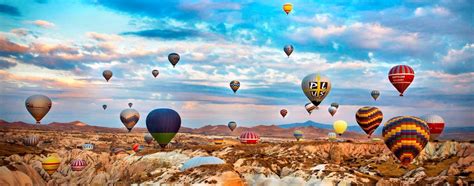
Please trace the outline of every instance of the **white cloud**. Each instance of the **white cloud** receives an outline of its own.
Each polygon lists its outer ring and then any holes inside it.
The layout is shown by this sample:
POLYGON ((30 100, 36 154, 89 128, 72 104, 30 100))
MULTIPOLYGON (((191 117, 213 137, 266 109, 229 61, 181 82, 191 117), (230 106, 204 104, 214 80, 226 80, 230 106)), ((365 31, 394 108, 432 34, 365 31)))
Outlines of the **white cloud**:
POLYGON ((35 25, 39 27, 46 28, 51 28, 55 27, 55 24, 44 20, 34 20, 36 21, 31 22, 35 25))
POLYGON ((454 64, 460 62, 467 62, 467 65, 474 65, 474 44, 466 44, 464 47, 458 50, 454 49, 449 50, 447 54, 442 58, 442 62, 446 64, 454 64))

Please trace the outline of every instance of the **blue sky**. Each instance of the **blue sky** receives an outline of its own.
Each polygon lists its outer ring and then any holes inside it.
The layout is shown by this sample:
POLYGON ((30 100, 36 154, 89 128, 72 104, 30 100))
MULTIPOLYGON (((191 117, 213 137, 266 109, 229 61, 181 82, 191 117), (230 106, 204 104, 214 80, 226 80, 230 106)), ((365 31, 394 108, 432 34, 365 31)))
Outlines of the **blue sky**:
POLYGON ((279 124, 311 120, 327 124, 341 118, 355 125, 355 111, 362 106, 377 106, 384 112, 384 121, 399 115, 421 115, 431 113, 441 115, 449 126, 470 126, 474 118, 474 33, 473 3, 467 0, 351 1, 290 1, 295 9, 287 16, 282 9, 283 1, 226 1, 204 0, 188 1, 100 0, 66 1, 52 0, 30 1, 0 1, 0 75, 1 91, 0 118, 9 121, 35 122, 24 107, 24 100, 32 94, 45 94, 53 99, 53 107, 42 123, 79 120, 91 124, 121 128, 119 113, 131 101, 142 116, 138 126, 144 127, 145 116, 154 108, 168 107, 180 112, 184 126, 197 127, 209 124, 224 124, 232 120, 243 126, 279 124), (331 79, 334 88, 321 105, 310 117, 303 108, 307 100, 300 88, 301 80, 306 74, 320 72, 331 79), (406 64, 414 68, 417 77, 401 98, 388 80, 387 74, 390 68, 399 64, 406 64), (167 59, 167 55, 173 52, 179 53, 182 59, 174 69, 167 59), (342 105, 334 117, 330 116, 326 109, 333 101, 342 105), (102 70, 111 69, 115 73, 109 84, 102 78, 102 70), (235 79, 242 83, 236 95, 229 89, 229 82, 235 79), (288 59, 283 51, 285 44, 293 44, 295 51, 288 59), (381 90, 379 101, 373 101, 370 96, 371 89, 381 90), (285 107, 289 112, 286 118, 281 118, 278 111, 285 107), (155 79, 151 74, 152 69, 159 69, 160 75, 155 79), (101 105, 107 103, 108 109, 103 111, 101 105))

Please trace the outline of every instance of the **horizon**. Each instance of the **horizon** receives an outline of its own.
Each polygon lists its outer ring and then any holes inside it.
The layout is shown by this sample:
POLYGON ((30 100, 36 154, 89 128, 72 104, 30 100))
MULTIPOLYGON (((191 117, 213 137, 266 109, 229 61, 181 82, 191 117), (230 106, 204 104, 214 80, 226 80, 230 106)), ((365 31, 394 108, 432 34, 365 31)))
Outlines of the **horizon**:
POLYGON ((146 115, 155 108, 172 108, 180 114, 183 126, 193 128, 236 121, 238 126, 275 125, 312 121, 331 125, 335 120, 344 119, 350 126, 357 125, 354 114, 362 106, 376 106, 382 110, 384 117, 381 125, 394 116, 436 114, 444 118, 447 127, 474 127, 474 24, 472 15, 473 3, 461 0, 454 3, 447 1, 386 1, 382 2, 358 1, 344 3, 329 1, 292 1, 295 10, 288 15, 281 11, 282 2, 250 1, 136 1, 80 1, 68 2, 43 0, 39 1, 0 1, 0 101, 0 119, 11 122, 20 121, 31 123, 35 121, 25 108, 25 101, 30 95, 41 94, 49 97, 53 100, 52 108, 40 123, 80 121, 91 125, 119 128, 123 127, 118 114, 131 102, 141 117, 136 127, 145 128, 146 115), (332 80, 332 90, 317 109, 309 116, 304 106, 308 101, 301 89, 301 81, 305 76, 318 71, 332 80), (401 98, 388 79, 387 74, 392 67, 401 64, 412 66, 416 78, 401 98), (181 59, 174 69, 168 61, 168 53, 179 52, 181 59), (341 105, 333 118, 327 110, 332 101, 341 105), (231 80, 240 80, 241 87, 235 94, 228 86, 231 80), (292 44, 296 50, 288 58, 282 50, 285 44, 292 44), (102 76, 103 70, 113 70, 113 77, 107 83, 102 76), (381 94, 376 102, 369 96, 372 89, 380 90, 381 94), (288 109, 288 115, 283 119, 278 111, 288 109), (159 74, 155 79, 150 72, 154 69, 159 69, 159 74), (108 105, 107 111, 102 109, 103 103, 108 105))

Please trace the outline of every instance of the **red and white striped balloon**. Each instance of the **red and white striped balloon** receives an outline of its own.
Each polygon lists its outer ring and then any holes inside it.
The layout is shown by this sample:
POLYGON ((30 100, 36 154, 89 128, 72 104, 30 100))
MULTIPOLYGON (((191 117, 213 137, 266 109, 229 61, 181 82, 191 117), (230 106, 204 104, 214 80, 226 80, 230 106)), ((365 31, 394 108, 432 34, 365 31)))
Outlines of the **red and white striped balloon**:
POLYGON ((407 89, 414 79, 415 75, 414 71, 410 66, 404 65, 398 65, 393 67, 392 67, 388 75, 390 81, 395 88, 400 92, 400 96, 403 96, 404 91, 407 89))
POLYGON ((257 144, 260 138, 259 135, 254 132, 246 131, 248 132, 243 132, 240 136, 240 142, 244 144, 257 144))
POLYGON ((422 119, 427 123, 430 130, 430 140, 437 140, 437 139, 441 134, 445 126, 445 122, 443 118, 441 116, 432 114, 428 114, 421 117, 421 119, 422 119))
POLYGON ((70 166, 71 164, 71 169, 74 171, 81 171, 87 166, 87 162, 85 160, 79 159, 74 159, 73 161, 72 159, 70 166))

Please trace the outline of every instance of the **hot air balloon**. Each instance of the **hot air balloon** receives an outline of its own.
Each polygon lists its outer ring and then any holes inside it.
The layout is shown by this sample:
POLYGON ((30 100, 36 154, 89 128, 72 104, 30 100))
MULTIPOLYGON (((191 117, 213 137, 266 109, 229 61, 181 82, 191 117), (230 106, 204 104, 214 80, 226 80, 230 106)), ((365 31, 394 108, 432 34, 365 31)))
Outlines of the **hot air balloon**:
POLYGON ((235 94, 236 92, 239 88, 240 86, 240 82, 236 80, 234 80, 230 82, 230 87, 233 91, 235 94))
POLYGON ((371 96, 372 96, 374 100, 378 100, 376 99, 380 96, 380 92, 378 90, 374 90, 371 92, 371 96))
POLYGON ((346 130, 347 128, 347 122, 343 120, 338 120, 334 122, 333 125, 334 130, 337 134, 341 136, 346 130))
POLYGON ((105 105, 102 105, 102 107, 105 111, 107 107, 107 105, 103 104, 105 105))
POLYGON ((50 175, 52 175, 58 168, 61 162, 61 161, 58 157, 54 156, 49 156, 42 161, 42 166, 45 171, 50 175))
POLYGON ((75 159, 71 161, 70 166, 71 164, 71 169, 74 171, 82 171, 86 166, 87 168, 87 162, 85 160, 81 159, 75 159))
POLYGON ((213 139, 214 143, 214 144, 219 145, 223 144, 224 142, 224 138, 220 137, 215 138, 213 139))
POLYGON ((281 111, 280 109, 280 113, 283 118, 287 115, 288 111, 286 109, 282 109, 281 111))
POLYGON ((144 139, 147 144, 151 144, 152 143, 154 139, 152 135, 148 133, 144 136, 144 139))
POLYGON ((328 139, 331 141, 333 141, 337 139, 337 137, 336 133, 332 132, 329 132, 328 135, 328 139))
POLYGON ((89 150, 90 151, 94 149, 94 145, 89 143, 85 143, 87 144, 83 144, 82 147, 83 150, 89 150))
POLYGON ((131 108, 133 105, 133 103, 129 102, 131 103, 128 103, 129 108, 131 108))
POLYGON ((26 108, 36 121, 36 124, 40 124, 41 119, 48 113, 52 106, 52 103, 50 98, 46 96, 42 95, 35 95, 28 97, 25 102, 25 104, 26 108))
POLYGON ((330 104, 332 105, 331 106, 336 108, 337 110, 339 106, 339 104, 335 102, 334 102, 330 104))
POLYGON ((26 146, 32 146, 34 147, 38 145, 39 141, 39 137, 37 136, 33 136, 35 135, 31 136, 30 136, 23 139, 23 144, 26 146))
POLYGON ((425 121, 419 118, 411 116, 399 116, 391 119, 386 122, 383 128, 383 136, 385 143, 387 146, 401 162, 404 167, 408 166, 419 154, 424 148, 429 141, 430 133, 429 128, 425 121))
POLYGON ((283 6, 283 8, 284 12, 288 15, 292 10, 293 9, 293 5, 290 3, 285 3, 283 6))
POLYGON ((149 113, 146 119, 146 125, 149 132, 163 149, 166 146, 174 137, 179 130, 181 126, 181 118, 177 112, 171 109, 163 108, 153 110, 149 113))
POLYGON ((235 121, 230 121, 228 124, 229 129, 232 131, 237 127, 237 125, 235 121))
POLYGON ((295 130, 293 133, 293 135, 297 140, 298 141, 303 138, 303 132, 299 130, 295 130))
POLYGON ((337 112, 337 108, 333 106, 332 106, 328 108, 328 112, 332 115, 330 116, 335 116, 333 115, 337 112))
POLYGON ((112 153, 116 155, 121 154, 128 154, 126 150, 122 148, 113 148, 112 151, 112 153))
POLYGON ((173 69, 178 62, 179 62, 180 58, 179 54, 175 53, 171 53, 168 55, 168 59, 173 66, 173 69))
POLYGON ((129 133, 132 129, 137 123, 140 117, 139 112, 134 109, 124 109, 120 114, 120 119, 125 126, 128 129, 129 133))
POLYGON ((301 86, 304 93, 311 102, 317 107, 329 93, 331 89, 331 83, 329 79, 329 78, 322 76, 318 73, 314 73, 306 76, 302 81, 301 86))
POLYGON ((137 143, 136 143, 132 146, 132 150, 135 152, 139 152, 143 150, 144 148, 145 147, 137 143))
POLYGON ((437 139, 441 134, 443 130, 445 125, 445 121, 444 120, 441 116, 432 114, 427 115, 421 116, 421 120, 422 118, 427 124, 430 130, 430 140, 437 140, 437 139))
POLYGON ((210 165, 225 164, 225 162, 221 159, 216 157, 210 156, 202 156, 200 157, 194 157, 190 159, 183 163, 183 165, 180 169, 181 171, 185 171, 185 170, 197 167, 204 165, 210 165))
POLYGON ((159 74, 159 71, 155 69, 152 71, 152 75, 156 78, 159 74))
POLYGON ((292 53, 294 51, 294 47, 291 45, 285 45, 284 47, 284 51, 288 57, 289 59, 289 57, 292 53))
POLYGON ((310 102, 311 103, 306 103, 305 106, 306 111, 307 109, 308 114, 312 115, 310 114, 312 113, 315 108, 316 110, 316 106, 310 102))
POLYGON ((108 82, 111 78, 113 75, 112 71, 108 70, 104 70, 103 72, 103 76, 106 80, 108 82))
POLYGON ((395 88, 400 92, 400 96, 403 96, 404 91, 406 90, 414 79, 415 75, 414 70, 410 67, 406 65, 398 65, 393 67, 392 67, 388 75, 390 81, 395 88))
POLYGON ((377 128, 379 126, 383 119, 383 113, 376 107, 370 107, 366 106, 368 107, 363 107, 359 109, 356 113, 355 117, 357 122, 361 128, 365 131, 369 138, 372 134, 377 128))
POLYGON ((246 132, 241 133, 240 138, 240 142, 243 144, 257 144, 260 138, 259 135, 253 132, 248 131, 246 132))

